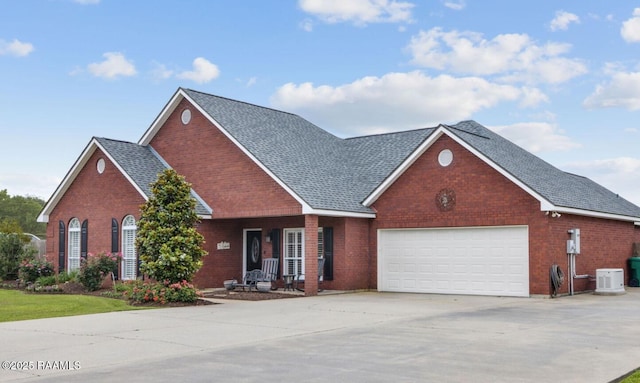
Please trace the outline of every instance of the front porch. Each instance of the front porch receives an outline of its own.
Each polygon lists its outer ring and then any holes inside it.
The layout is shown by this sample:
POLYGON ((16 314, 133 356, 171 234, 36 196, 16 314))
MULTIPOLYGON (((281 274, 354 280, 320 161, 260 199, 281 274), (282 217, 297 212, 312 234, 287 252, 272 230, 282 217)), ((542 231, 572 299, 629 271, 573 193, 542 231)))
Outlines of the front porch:
POLYGON ((235 219, 217 219, 205 220, 200 223, 198 229, 205 237, 205 249, 209 254, 205 257, 203 266, 193 279, 199 289, 221 289, 225 280, 234 279, 241 282, 248 271, 262 268, 263 259, 278 258, 278 268, 274 286, 278 286, 278 292, 284 292, 284 276, 305 275, 304 293, 294 292, 308 296, 317 295, 319 291, 318 280, 307 276, 318 276, 318 260, 322 258, 324 265, 322 271, 322 289, 327 290, 349 291, 369 288, 370 271, 367 247, 368 231, 368 220, 346 217, 332 217, 312 215, 235 219), (344 238, 356 238, 356 241, 348 243, 344 238))

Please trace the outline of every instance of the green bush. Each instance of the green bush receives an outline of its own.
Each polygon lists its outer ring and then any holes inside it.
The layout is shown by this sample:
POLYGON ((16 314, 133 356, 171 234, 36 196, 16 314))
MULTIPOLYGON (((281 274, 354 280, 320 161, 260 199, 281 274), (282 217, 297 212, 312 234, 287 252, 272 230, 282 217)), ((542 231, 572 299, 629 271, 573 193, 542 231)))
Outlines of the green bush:
POLYGON ((58 273, 57 277, 58 283, 73 282, 74 282, 78 281, 78 277, 79 271, 75 270, 70 272, 65 271, 58 273))
POLYGON ((202 247, 205 238, 193 227, 200 221, 195 211, 196 201, 191 195, 191 185, 181 176, 172 169, 168 169, 159 175, 158 180, 150 185, 153 194, 141 208, 141 215, 136 236, 136 245, 139 250, 139 255, 141 263, 140 270, 151 278, 159 281, 168 280, 172 283, 178 283, 184 280, 191 281, 194 275, 202 266, 202 259, 207 253, 202 247))
POLYGON ((26 245, 29 242, 21 234, 13 233, 8 234, 0 233, 0 280, 12 280, 18 278, 19 271, 21 262, 25 259, 35 254, 35 249, 26 245))
POLYGON ((89 254, 86 260, 83 259, 81 265, 78 279, 88 291, 94 291, 99 289, 105 277, 111 273, 117 266, 121 258, 119 254, 105 253, 101 253, 96 255, 89 254))
POLYGON ((54 269, 53 264, 49 262, 43 257, 27 258, 20 264, 19 271, 19 277, 23 282, 28 283, 33 283, 39 278, 45 276, 50 276, 54 274, 54 269))
POLYGON ((186 281, 171 283, 169 281, 159 282, 149 282, 134 281, 122 285, 127 286, 127 290, 122 293, 123 297, 135 303, 144 303, 153 302, 163 304, 170 302, 187 302, 189 303, 197 301, 202 295, 192 284, 186 281))
POLYGON ((50 275, 48 276, 44 276, 37 278, 36 283, 37 284, 41 286, 50 286, 58 284, 58 280, 56 276, 54 275, 50 275))

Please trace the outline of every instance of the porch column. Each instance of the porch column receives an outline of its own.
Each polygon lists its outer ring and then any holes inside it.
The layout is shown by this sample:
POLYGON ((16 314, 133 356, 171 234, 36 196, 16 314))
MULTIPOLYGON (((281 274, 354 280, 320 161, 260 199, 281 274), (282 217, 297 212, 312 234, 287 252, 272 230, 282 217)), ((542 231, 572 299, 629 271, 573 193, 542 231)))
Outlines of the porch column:
POLYGON ((305 296, 314 296, 318 294, 318 225, 318 215, 305 215, 305 292, 305 296))

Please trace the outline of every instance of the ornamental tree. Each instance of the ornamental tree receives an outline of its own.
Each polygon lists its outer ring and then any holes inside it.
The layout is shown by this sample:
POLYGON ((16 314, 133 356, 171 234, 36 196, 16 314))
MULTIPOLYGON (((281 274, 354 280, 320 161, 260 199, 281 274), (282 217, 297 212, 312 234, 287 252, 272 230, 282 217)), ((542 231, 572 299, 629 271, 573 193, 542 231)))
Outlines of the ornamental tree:
POLYGON ((191 281, 194 275, 202 266, 202 259, 207 253, 202 247, 205 238, 193 227, 200 221, 195 211, 196 201, 191 195, 191 185, 173 169, 168 169, 158 175, 158 180, 151 185, 153 195, 148 200, 141 208, 141 217, 138 223, 136 242, 141 262, 140 267, 141 272, 158 281, 180 282, 184 280, 191 281))

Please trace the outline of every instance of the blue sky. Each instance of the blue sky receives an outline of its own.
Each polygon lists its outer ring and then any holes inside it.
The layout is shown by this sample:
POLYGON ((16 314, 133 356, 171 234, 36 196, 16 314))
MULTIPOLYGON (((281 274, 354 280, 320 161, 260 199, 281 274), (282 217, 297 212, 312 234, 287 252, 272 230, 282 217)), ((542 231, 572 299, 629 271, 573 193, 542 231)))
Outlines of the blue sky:
POLYGON ((102 0, 4 0, 0 14, 0 190, 7 189, 10 195, 33 195, 47 200, 93 136, 137 142, 179 86, 292 112, 341 137, 420 128, 472 119, 494 130, 561 169, 588 177, 640 205, 640 1, 562 0, 515 1, 511 0, 218 0, 149 1, 102 0))

